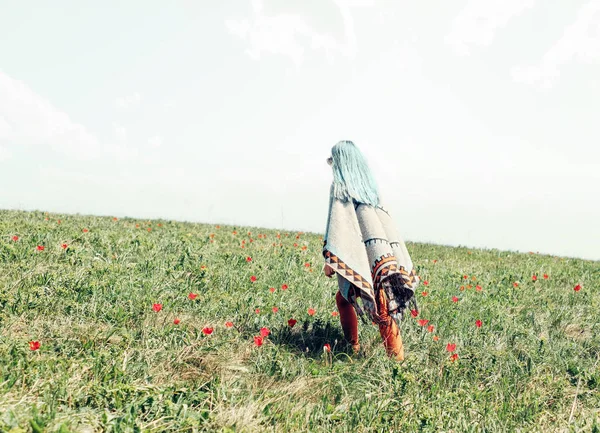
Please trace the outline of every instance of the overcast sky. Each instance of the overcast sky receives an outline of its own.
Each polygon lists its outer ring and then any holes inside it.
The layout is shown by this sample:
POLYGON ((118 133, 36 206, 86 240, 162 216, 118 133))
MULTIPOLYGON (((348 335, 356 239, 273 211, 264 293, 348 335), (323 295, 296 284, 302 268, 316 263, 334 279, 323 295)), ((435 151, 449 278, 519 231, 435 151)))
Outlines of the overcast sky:
POLYGON ((172 219, 324 232, 331 172, 325 161, 337 140, 352 139, 366 154, 379 182, 382 196, 406 240, 517 250, 600 259, 600 1, 484 0, 461 1, 339 0, 117 1, 39 0, 27 2, 4 2, 0 7, 0 208, 172 219))

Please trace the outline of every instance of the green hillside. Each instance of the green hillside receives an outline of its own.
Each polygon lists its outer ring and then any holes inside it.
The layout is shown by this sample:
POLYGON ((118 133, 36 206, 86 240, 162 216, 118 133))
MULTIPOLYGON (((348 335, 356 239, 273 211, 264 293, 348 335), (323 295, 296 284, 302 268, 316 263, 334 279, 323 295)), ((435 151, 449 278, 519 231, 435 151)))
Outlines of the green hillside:
POLYGON ((600 431, 600 262, 544 256, 411 243, 407 244, 423 283, 418 289, 419 317, 407 316, 402 328, 407 358, 402 364, 387 359, 376 326, 360 323, 361 353, 353 355, 344 344, 335 305, 336 282, 322 275, 321 235, 282 232, 253 228, 9 211, 0 211, 0 431, 69 432, 204 431, 349 432, 386 431, 419 432, 600 431), (261 327, 270 331, 259 347, 261 327), (325 343, 332 347, 331 354, 323 350, 325 343), (457 345, 451 354, 447 345, 457 345))

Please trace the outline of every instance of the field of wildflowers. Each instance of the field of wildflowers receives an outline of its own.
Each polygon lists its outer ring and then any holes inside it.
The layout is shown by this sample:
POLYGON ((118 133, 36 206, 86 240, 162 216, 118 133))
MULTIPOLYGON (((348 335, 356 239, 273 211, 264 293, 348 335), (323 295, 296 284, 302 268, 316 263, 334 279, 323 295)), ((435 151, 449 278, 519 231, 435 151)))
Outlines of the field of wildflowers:
POLYGON ((360 323, 361 352, 355 355, 344 343, 335 304, 336 281, 322 275, 321 235, 238 227, 0 210, 0 432, 136 432, 140 431, 317 432, 417 431, 422 432, 542 432, 581 431, 600 432, 600 262, 548 256, 407 243, 421 281, 417 296, 420 309, 407 314, 402 329, 407 359, 402 364, 387 359, 376 326, 360 323))

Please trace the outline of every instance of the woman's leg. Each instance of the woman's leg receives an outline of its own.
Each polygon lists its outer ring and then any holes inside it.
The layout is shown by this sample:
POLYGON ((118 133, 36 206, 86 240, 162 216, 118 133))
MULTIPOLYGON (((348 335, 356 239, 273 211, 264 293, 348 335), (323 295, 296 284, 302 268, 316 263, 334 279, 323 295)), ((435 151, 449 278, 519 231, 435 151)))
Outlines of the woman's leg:
POLYGON ((394 319, 389 316, 387 308, 387 301, 383 290, 379 290, 379 294, 377 296, 377 305, 381 321, 379 325, 380 334, 382 338, 384 346, 388 355, 393 356, 396 360, 400 361, 404 360, 404 351, 402 338, 398 327, 394 319))
POLYGON ((358 325, 357 316, 354 308, 343 296, 339 290, 336 294, 336 302, 340 317, 341 326, 346 340, 351 344, 354 351, 358 351, 360 347, 358 339, 358 325))

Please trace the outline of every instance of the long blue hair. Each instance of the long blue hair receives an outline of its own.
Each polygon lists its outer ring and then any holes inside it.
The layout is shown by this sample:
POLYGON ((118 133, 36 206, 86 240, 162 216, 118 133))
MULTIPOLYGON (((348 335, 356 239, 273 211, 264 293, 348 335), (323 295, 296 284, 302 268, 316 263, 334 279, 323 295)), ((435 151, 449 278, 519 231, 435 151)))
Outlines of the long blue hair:
POLYGON ((373 206, 379 206, 380 201, 377 184, 374 178, 365 158, 356 145, 351 141, 341 141, 332 147, 332 165, 333 173, 332 196, 344 202, 354 200, 361 203, 373 206))

